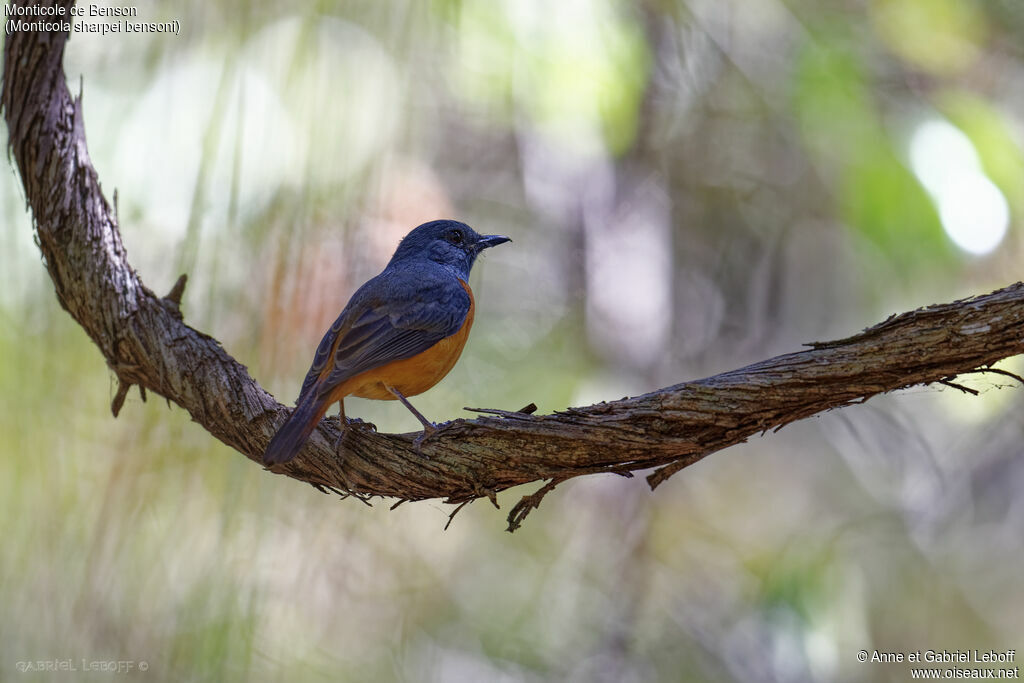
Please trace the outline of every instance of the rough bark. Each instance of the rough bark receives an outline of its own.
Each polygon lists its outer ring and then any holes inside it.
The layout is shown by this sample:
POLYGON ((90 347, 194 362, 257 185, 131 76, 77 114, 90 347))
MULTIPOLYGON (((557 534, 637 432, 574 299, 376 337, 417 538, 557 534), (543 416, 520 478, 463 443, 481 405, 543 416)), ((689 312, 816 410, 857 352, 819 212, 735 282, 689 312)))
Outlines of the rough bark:
MULTIPOLYGON (((610 472, 629 476, 632 471, 657 468, 647 479, 652 487, 706 455, 808 416, 917 384, 950 381, 960 373, 983 371, 995 361, 1024 352, 1024 284, 1018 283, 987 295, 903 313, 848 339, 823 344, 701 380, 674 385, 642 396, 543 415, 505 413, 451 423, 417 453, 411 435, 380 434, 370 430, 349 430, 342 456, 332 448, 339 434, 337 419, 325 419, 296 460, 272 471, 339 493, 416 500, 439 497, 460 504, 527 482, 549 480, 537 493, 523 498, 509 513, 510 530, 560 482, 582 474, 610 472)), ((128 263, 114 212, 104 196, 87 152, 80 97, 72 99, 61 67, 67 33, 20 33, 7 36, 0 103, 9 130, 9 150, 21 176, 42 253, 60 302, 93 340, 120 381, 112 407, 116 417, 131 384, 156 393, 179 405, 214 436, 258 463, 267 443, 290 409, 278 403, 212 338, 184 323, 179 307, 185 276, 165 298, 149 290, 128 263)), ((37 3, 70 7, 71 1, 37 3)))

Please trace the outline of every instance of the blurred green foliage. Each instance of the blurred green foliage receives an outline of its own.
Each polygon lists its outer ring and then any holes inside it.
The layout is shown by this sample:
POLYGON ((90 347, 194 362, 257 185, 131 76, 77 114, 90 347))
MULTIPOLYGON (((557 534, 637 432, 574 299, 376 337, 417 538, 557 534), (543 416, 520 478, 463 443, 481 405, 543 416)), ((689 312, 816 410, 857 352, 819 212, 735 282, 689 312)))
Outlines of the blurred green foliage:
MULTIPOLYGON (((650 390, 796 349, 803 341, 847 335, 895 311, 989 290, 1020 279, 1024 168, 1019 93, 1024 67, 1024 14, 1015 0, 877 0, 861 3, 576 0, 552 5, 533 0, 378 3, 365 1, 298 6, 228 2, 138 6, 145 21, 182 20, 182 36, 73 36, 64 63, 71 84, 82 78, 90 154, 108 193, 117 187, 121 227, 130 258, 149 287, 163 292, 186 271, 185 321, 216 337, 285 403, 294 396, 319 336, 357 285, 378 271, 404 233, 421 221, 449 215, 516 241, 487 257, 474 273, 478 320, 463 359, 447 379, 415 402, 434 420, 464 416, 463 405, 514 409, 534 400, 544 412, 650 390), (909 154, 916 131, 937 120, 961 130, 1010 209, 1009 229, 993 251, 977 256, 959 248, 909 154)), ((923 387, 807 421, 703 461, 650 494, 641 480, 594 476, 561 486, 513 537, 502 533, 505 512, 530 486, 469 507, 442 533, 450 508, 435 502, 369 508, 260 471, 154 395, 143 404, 134 389, 117 421, 108 413, 115 383, 97 350, 57 303, 35 245, 15 172, 0 178, 0 562, 0 679, 54 680, 55 672, 21 673, 18 663, 71 659, 84 680, 110 680, 110 673, 82 671, 84 660, 146 662, 148 680, 822 680, 907 680, 906 666, 857 663, 857 650, 1011 648, 1021 641, 1022 415, 1020 391, 993 377, 966 380, 981 396, 923 387)), ((417 428, 398 405, 352 400, 346 410, 392 432, 417 428)))

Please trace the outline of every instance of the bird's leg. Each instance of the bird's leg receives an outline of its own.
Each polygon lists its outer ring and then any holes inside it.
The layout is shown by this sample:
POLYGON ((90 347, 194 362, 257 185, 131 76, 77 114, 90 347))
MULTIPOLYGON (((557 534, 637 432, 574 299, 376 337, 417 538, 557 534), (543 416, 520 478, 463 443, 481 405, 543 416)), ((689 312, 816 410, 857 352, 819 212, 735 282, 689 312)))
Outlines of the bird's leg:
POLYGON ((335 451, 340 453, 344 439, 348 431, 348 427, 344 407, 344 402, 343 399, 338 401, 339 409, 339 418, 340 434, 334 446, 335 451))
POLYGON ((392 386, 385 384, 385 388, 397 398, 421 423, 424 430, 422 434, 415 439, 414 444, 418 452, 423 441, 435 433, 438 429, 436 424, 430 421, 417 410, 399 390, 392 386))

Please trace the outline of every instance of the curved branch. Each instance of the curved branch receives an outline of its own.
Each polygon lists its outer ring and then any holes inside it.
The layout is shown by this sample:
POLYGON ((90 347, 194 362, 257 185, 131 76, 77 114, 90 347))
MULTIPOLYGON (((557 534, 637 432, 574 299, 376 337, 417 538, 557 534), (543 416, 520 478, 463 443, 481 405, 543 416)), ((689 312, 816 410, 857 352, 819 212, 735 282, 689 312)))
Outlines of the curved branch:
MULTIPOLYGON (((822 344, 699 381, 683 383, 642 396, 538 416, 525 411, 452 422, 424 446, 429 459, 417 454, 412 436, 350 430, 341 457, 332 448, 339 434, 336 418, 325 419, 295 461, 272 470, 320 488, 364 498, 377 495, 412 500, 441 497, 459 504, 524 483, 549 480, 535 495, 525 497, 510 513, 510 530, 559 482, 583 474, 609 472, 630 476, 631 471, 659 468, 647 478, 652 487, 708 454, 811 415, 916 384, 951 381, 958 374, 982 370, 997 360, 1024 352, 1024 284, 1019 283, 984 296, 904 313, 847 339, 822 344)), ((179 307, 184 278, 163 298, 149 290, 128 263, 114 212, 104 197, 85 145, 81 98, 72 99, 63 76, 62 59, 67 33, 21 33, 7 36, 0 103, 9 129, 9 146, 22 179, 42 253, 60 302, 93 340, 120 381, 112 407, 116 416, 132 383, 177 403, 214 436, 258 463, 268 441, 290 410, 276 401, 214 339, 184 324, 179 307)))

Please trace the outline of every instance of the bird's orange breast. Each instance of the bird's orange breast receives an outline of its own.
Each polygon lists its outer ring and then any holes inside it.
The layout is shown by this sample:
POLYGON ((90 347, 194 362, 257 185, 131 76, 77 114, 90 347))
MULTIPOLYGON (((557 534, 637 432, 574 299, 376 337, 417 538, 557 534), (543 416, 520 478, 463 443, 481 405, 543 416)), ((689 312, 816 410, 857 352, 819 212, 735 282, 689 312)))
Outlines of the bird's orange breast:
POLYGON ((465 345, 474 319, 475 300, 468 284, 459 280, 470 298, 470 306, 463 324, 456 333, 441 340, 427 350, 409 358, 394 361, 355 376, 345 381, 332 393, 339 398, 350 395, 377 400, 395 400, 395 396, 387 390, 385 385, 393 386, 405 396, 412 396, 427 391, 445 377, 458 360, 465 345))

